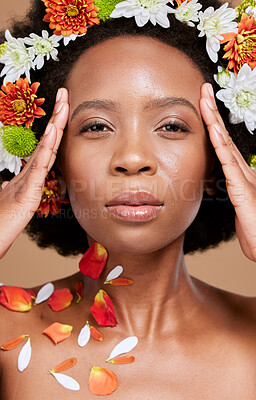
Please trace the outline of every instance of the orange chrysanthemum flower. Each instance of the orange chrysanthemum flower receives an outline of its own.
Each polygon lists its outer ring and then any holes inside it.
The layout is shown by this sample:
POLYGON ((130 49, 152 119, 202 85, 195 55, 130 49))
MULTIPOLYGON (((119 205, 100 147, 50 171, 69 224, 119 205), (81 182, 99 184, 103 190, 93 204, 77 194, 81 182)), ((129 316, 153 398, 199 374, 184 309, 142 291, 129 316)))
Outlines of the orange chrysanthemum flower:
POLYGON ((44 110, 40 106, 44 103, 45 99, 41 98, 38 99, 35 93, 36 93, 40 83, 36 82, 31 85, 31 88, 29 85, 28 79, 19 78, 15 84, 7 81, 6 87, 2 85, 0 93, 0 121, 5 125, 20 125, 25 124, 26 128, 31 127, 34 121, 34 118, 39 118, 45 115, 44 110))
POLYGON ((100 11, 93 3, 94 0, 42 0, 45 4, 47 13, 42 21, 50 22, 49 27, 54 30, 54 34, 57 35, 69 36, 73 34, 79 35, 87 33, 87 27, 91 25, 97 24, 101 23, 97 17, 97 11, 100 11))
POLYGON ((233 69, 235 74, 237 74, 241 67, 246 63, 253 69, 255 68, 256 64, 256 26, 255 19, 253 15, 249 16, 244 13, 238 27, 238 34, 231 34, 231 40, 225 45, 224 49, 226 52, 223 57, 229 60, 227 70, 233 69))
MULTIPOLYGON (((186 0, 175 0, 178 6, 179 7, 182 3, 186 1, 186 0)), ((187 2, 187 3, 191 1, 192 0, 187 0, 187 2)))
POLYGON ((61 211, 61 204, 68 204, 69 202, 68 198, 65 197, 65 195, 61 194, 61 187, 57 179, 55 179, 55 171, 50 171, 47 176, 45 180, 44 192, 43 193, 40 205, 37 211, 39 217, 43 217, 43 216, 47 217, 50 213, 53 215, 58 215, 61 211))

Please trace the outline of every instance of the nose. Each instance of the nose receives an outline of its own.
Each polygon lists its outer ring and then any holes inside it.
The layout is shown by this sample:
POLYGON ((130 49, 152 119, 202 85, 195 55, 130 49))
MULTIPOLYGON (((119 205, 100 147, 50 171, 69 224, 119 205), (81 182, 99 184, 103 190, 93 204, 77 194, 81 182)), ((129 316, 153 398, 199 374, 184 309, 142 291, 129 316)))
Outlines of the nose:
POLYGON ((124 140, 120 141, 114 149, 110 164, 110 171, 112 175, 136 175, 142 173, 146 175, 154 175, 157 170, 157 158, 154 149, 150 140, 146 140, 144 135, 144 139, 137 134, 135 135, 131 134, 124 140))

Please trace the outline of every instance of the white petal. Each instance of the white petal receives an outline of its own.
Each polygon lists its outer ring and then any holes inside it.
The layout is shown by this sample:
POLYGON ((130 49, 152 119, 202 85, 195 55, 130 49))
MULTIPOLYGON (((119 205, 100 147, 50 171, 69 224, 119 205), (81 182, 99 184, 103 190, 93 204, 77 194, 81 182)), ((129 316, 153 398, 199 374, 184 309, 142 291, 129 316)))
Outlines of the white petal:
POLYGON ((51 373, 59 383, 61 385, 65 388, 71 390, 76 391, 80 390, 80 386, 78 382, 69 376, 66 375, 61 373, 57 373, 51 372, 51 373))
POLYGON ((32 351, 30 342, 30 338, 29 337, 27 341, 25 344, 22 348, 19 354, 18 359, 18 369, 21 373, 22 372, 26 369, 29 364, 31 357, 31 351, 32 351))
POLYGON ((7 29, 5 32, 5 37, 6 41, 12 41, 13 39, 12 35, 11 35, 9 30, 7 29))
POLYGON ((0 282, 0 286, 3 286, 5 284, 1 283, 0 282))
POLYGON ((114 269, 113 268, 107 276, 106 279, 106 281, 111 281, 109 280, 115 279, 121 275, 123 271, 123 267, 120 265, 116 266, 114 269))
POLYGON ((130 351, 136 346, 138 342, 138 338, 135 336, 130 336, 123 340, 118 344, 115 347, 112 351, 107 361, 120 355, 124 353, 126 353, 130 351))
POLYGON ((54 291, 54 285, 52 283, 48 283, 41 287, 37 295, 35 302, 35 304, 39 304, 44 301, 48 299, 52 294, 54 291))
POLYGON ((81 330, 78 337, 78 344, 80 347, 84 347, 88 342, 90 338, 90 329, 87 323, 81 330))

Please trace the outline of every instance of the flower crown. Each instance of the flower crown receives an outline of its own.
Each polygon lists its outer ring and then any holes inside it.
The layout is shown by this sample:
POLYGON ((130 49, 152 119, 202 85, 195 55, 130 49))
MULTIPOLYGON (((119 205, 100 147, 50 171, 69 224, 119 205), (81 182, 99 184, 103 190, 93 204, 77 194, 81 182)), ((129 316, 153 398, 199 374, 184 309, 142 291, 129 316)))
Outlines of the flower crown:
MULTIPOLYGON (((137 25, 141 27, 150 22, 154 25, 158 24, 165 28, 170 28, 170 22, 167 15, 172 13, 178 20, 192 27, 196 25, 199 32, 199 37, 206 36, 206 50, 212 62, 218 63, 218 54, 223 44, 224 55, 217 68, 214 78, 221 88, 216 94, 217 98, 223 102, 230 112, 229 117, 231 123, 236 124, 244 122, 251 135, 256 128, 256 24, 254 16, 256 12, 256 0, 242 0, 237 9, 229 8, 227 2, 217 9, 209 6, 205 11, 201 11, 202 5, 196 0, 127 0, 123 1, 113 0, 42 0, 47 8, 44 20, 54 32, 52 36, 44 29, 41 37, 32 32, 27 38, 14 38, 7 29, 5 33, 5 42, 0 45, 0 61, 4 66, 0 76, 4 78, 0 93, 0 171, 6 169, 17 175, 37 145, 37 140, 35 134, 31 129, 35 118, 41 118, 46 114, 41 107, 45 100, 36 96, 40 82, 30 82, 30 70, 41 69, 44 65, 45 60, 53 59, 58 62, 58 51, 59 43, 62 39, 65 46, 72 40, 85 35, 89 27, 109 19, 122 17, 129 18, 134 17, 137 25)), ((59 187, 53 171, 47 177, 42 201, 38 211, 38 216, 60 213, 59 203, 68 201, 61 199, 59 187)), ((256 167, 255 157, 252 155, 249 162, 252 168, 256 167)))

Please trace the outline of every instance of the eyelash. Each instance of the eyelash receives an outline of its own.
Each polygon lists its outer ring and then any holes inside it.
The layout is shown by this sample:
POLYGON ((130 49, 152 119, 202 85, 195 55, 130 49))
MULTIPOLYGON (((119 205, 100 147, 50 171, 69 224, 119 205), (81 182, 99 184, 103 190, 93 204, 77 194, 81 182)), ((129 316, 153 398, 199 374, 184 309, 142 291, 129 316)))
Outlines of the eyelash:
MULTIPOLYGON (((183 132, 188 132, 189 130, 188 126, 178 121, 171 121, 158 128, 160 129, 165 128, 168 126, 172 127, 174 129, 172 133, 177 134, 183 132)), ((94 121, 89 123, 85 125, 80 129, 79 134, 86 132, 92 135, 94 135, 95 132, 104 132, 104 130, 95 130, 90 132, 89 129, 97 126, 99 127, 108 128, 108 126, 101 122, 96 120, 94 121)), ((165 130, 165 132, 171 132, 166 130, 165 130)))
MULTIPOLYGON (((97 120, 94 121, 89 123, 83 126, 82 127, 79 133, 81 134, 82 133, 86 132, 91 128, 96 126, 100 126, 102 127, 109 128, 105 124, 99 121, 95 121, 97 120)), ((92 134, 98 131, 94 131, 90 132, 92 134)), ((102 132, 104 131, 99 131, 102 132)))
MULTIPOLYGON (((160 129, 164 127, 170 126, 171 127, 176 129, 173 132, 177 134, 180 133, 185 132, 189 132, 189 130, 188 126, 180 122, 175 120, 176 121, 171 121, 163 125, 160 129)), ((166 132, 168 132, 167 130, 166 132)))

